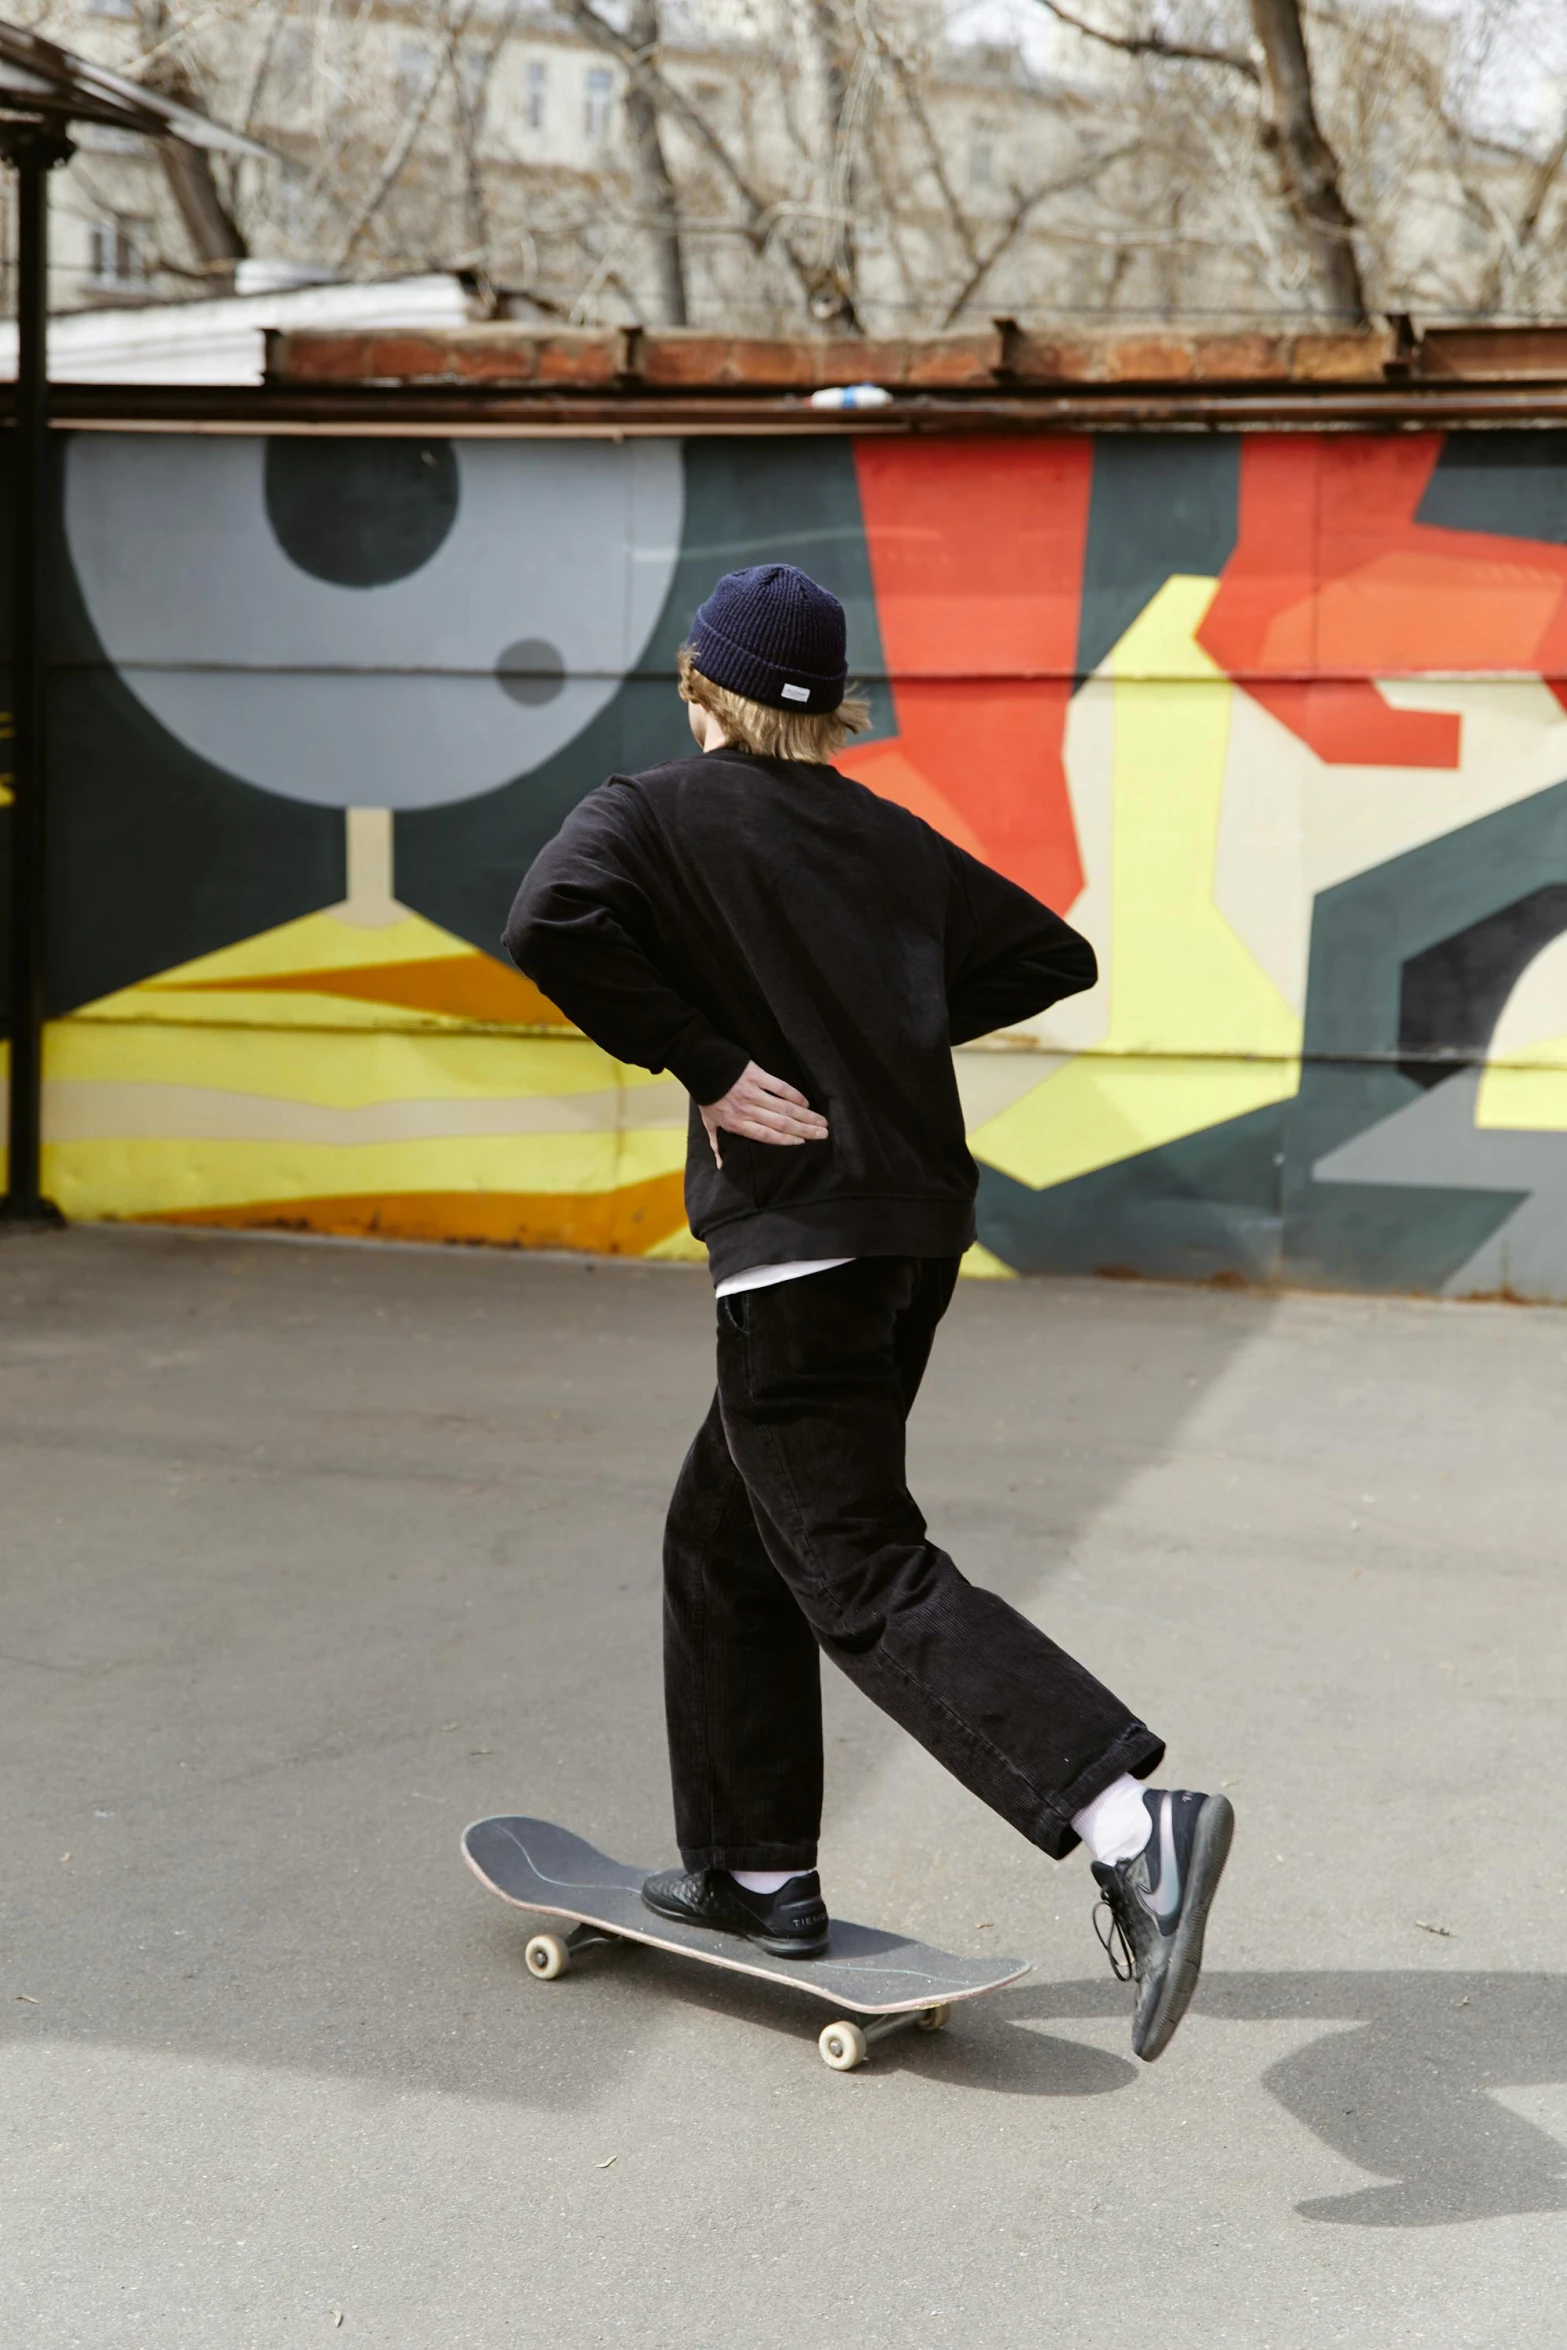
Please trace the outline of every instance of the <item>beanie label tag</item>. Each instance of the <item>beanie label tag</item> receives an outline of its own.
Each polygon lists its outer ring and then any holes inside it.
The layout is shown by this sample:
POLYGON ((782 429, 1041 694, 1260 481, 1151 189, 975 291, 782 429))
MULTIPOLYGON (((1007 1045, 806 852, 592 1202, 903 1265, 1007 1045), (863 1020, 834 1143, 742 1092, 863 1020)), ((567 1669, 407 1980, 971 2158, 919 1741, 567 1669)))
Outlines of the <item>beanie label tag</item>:
POLYGON ((785 699, 794 702, 808 702, 810 698, 810 688, 790 682, 783 682, 780 690, 785 699))

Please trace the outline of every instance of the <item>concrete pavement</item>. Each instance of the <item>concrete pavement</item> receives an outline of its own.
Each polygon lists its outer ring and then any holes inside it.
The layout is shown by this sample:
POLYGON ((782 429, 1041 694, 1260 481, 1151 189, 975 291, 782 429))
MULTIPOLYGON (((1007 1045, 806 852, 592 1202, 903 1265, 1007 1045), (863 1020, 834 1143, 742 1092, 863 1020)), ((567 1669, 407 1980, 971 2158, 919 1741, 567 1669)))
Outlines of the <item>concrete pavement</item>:
POLYGON ((914 1422, 913 1484, 966 1572, 1034 1613, 1169 1736, 1171 1782, 1231 1786, 1240 1824, 1198 2005, 1157 2068, 1129 2058, 1127 2004, 1091 1937, 1086 1865, 1044 1862, 829 1675, 830 1795, 823 1872, 834 1905, 963 1948, 1017 1950, 1037 1971, 930 2040, 896 2040, 848 2078, 818 2063, 815 2012, 770 1989, 621 1950, 544 1987, 523 1974, 524 1920, 483 1894, 456 1854, 466 1819, 512 1808, 558 1817, 628 1860, 671 1858, 657 1663, 659 1519, 676 1464, 707 1398, 711 1304, 692 1269, 86 1228, 0 1241, 0 2344, 28 2350, 258 2350, 342 2339, 398 2350, 632 2343, 653 2350, 1160 2345, 1160 2350, 1472 2350, 1567 2342, 1559 2284, 1567 2251, 1567 1864, 1558 1803, 1567 1661, 1562 1549, 1567 1312, 1077 1283, 964 1284, 914 1422))

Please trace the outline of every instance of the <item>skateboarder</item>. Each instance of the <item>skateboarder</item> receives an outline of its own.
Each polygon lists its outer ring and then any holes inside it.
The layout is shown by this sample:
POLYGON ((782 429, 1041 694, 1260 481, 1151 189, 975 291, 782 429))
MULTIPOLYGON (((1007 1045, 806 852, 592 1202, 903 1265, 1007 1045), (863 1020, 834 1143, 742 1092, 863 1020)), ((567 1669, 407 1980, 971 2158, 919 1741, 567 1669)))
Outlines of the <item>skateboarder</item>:
POLYGON ((829 760, 869 714, 847 695, 845 613, 836 598, 794 566, 770 563, 721 578, 697 613, 679 670, 697 752, 591 791, 524 877, 504 937, 515 963, 587 1034, 617 1058, 677 1077, 691 1098, 685 1192, 692 1232, 706 1241, 717 1295, 717 1394, 679 1474, 665 1533, 664 1683, 681 1869, 650 1878, 643 1897, 654 1911, 748 1936, 770 1953, 805 1956, 825 1949, 828 1923, 816 1869, 823 1772, 818 1650, 1039 1849, 1058 1860, 1084 1840, 1108 1911, 1111 1964, 1136 1978, 1133 2050, 1151 2061, 1168 2042, 1195 1988, 1207 1911, 1228 1851, 1233 1816, 1226 1797, 1145 1788, 1165 1746, 1123 1703, 1008 1603, 971 1585, 933 1541, 905 1482, 905 1423, 974 1226, 977 1173, 967 1148, 950 1047, 1023 1020, 1096 981, 1092 948, 1056 915, 913 815, 836 772, 829 760))

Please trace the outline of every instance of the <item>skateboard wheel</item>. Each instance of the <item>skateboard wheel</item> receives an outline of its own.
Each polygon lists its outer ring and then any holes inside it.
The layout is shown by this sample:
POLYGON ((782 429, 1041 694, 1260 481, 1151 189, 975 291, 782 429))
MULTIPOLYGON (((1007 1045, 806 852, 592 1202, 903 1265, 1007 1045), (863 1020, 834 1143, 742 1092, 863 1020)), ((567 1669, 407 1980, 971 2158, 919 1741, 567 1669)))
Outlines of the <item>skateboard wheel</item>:
POLYGON ((551 1932, 542 1932, 530 1938, 525 1949, 525 1961, 531 1973, 540 1980, 553 1980, 566 1972, 569 1966, 571 1954, 564 1939, 551 1932))
POLYGON ((867 2042, 862 2027, 851 2021, 839 2021, 829 2024, 819 2036, 819 2048, 823 2061, 832 2069, 843 2072, 855 2069, 866 2060, 867 2042))
POLYGON ((951 2009, 949 2004, 941 2003, 923 2010, 916 2018, 916 2028, 925 2032, 933 2032, 943 2029, 950 2020, 951 2009))

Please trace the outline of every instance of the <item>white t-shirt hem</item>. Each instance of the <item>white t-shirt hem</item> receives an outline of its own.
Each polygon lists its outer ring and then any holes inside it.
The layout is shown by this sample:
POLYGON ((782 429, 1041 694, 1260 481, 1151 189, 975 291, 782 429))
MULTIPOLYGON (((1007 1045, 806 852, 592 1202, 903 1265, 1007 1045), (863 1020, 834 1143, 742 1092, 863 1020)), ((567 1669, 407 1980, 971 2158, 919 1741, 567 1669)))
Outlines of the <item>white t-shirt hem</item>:
POLYGON ((827 1259, 791 1261, 779 1264, 760 1265, 726 1277, 716 1285, 715 1296, 720 1298, 812 1275, 854 1261, 849 1257, 836 1257, 827 1259))

